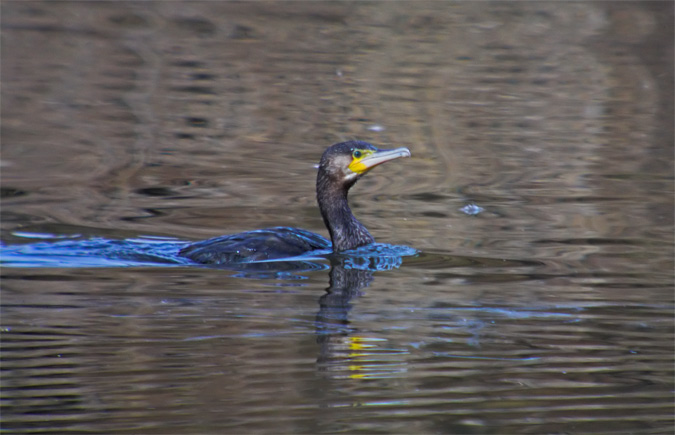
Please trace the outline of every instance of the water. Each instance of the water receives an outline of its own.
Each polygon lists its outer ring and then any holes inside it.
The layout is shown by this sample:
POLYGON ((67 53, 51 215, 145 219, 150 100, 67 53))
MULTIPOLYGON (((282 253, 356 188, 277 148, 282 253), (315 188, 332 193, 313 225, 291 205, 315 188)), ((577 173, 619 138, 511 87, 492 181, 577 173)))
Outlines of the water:
POLYGON ((97 3, 6 2, 2 4, 2 427, 9 433, 58 432, 135 433, 673 433, 673 10, 671 2, 245 3, 197 2, 97 3), (375 168, 349 194, 354 212, 380 243, 412 248, 402 256, 320 256, 290 269, 250 270, 202 267, 176 261, 175 252, 188 241, 283 224, 326 234, 314 200, 314 168, 325 146, 346 139, 363 139, 385 148, 407 146, 413 157, 375 168))

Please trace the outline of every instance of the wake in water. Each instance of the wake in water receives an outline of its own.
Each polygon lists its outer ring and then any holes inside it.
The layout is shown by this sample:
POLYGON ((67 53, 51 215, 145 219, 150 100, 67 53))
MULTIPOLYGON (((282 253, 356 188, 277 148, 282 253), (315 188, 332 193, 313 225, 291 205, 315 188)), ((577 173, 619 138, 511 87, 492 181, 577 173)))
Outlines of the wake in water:
POLYGON ((4 267, 27 267, 38 268, 43 267, 66 268, 93 267, 166 267, 187 266, 217 268, 240 271, 256 277, 263 277, 269 274, 276 276, 281 273, 329 269, 331 262, 337 262, 347 269, 352 269, 376 271, 398 268, 402 263, 402 257, 418 255, 417 251, 409 247, 384 244, 374 244, 333 255, 331 249, 313 251, 296 257, 227 265, 205 265, 196 263, 179 255, 179 251, 192 242, 169 238, 155 237, 142 237, 117 240, 100 237, 64 236, 45 234, 14 232, 13 236, 25 239, 29 243, 9 245, 4 244, 0 245, 0 264, 4 267))

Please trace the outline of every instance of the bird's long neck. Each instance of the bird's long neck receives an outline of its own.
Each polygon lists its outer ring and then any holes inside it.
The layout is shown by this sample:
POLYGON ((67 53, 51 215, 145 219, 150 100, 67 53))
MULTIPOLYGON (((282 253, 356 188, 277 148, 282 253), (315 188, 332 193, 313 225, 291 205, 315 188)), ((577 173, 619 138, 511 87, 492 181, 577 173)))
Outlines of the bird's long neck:
POLYGON ((331 183, 326 177, 322 177, 320 173, 317 182, 317 199, 324 222, 330 234, 334 252, 338 252, 352 249, 375 242, 374 239, 365 227, 354 217, 348 204, 347 194, 351 185, 339 185, 331 183))

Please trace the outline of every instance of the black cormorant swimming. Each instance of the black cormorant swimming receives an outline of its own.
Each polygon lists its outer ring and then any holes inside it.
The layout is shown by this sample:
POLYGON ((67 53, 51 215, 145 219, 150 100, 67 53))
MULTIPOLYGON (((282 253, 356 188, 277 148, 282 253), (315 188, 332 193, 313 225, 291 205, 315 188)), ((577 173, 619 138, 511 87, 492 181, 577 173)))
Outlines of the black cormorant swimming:
POLYGON ((209 239, 191 244, 180 251, 180 255, 199 263, 212 264, 222 264, 245 263, 275 259, 294 257, 315 250, 332 248, 333 252, 339 252, 354 249, 374 242, 374 238, 363 225, 353 215, 348 204, 348 192, 358 179, 374 167, 388 161, 412 155, 407 148, 399 148, 391 150, 380 150, 367 142, 357 141, 347 141, 330 146, 322 155, 318 170, 316 186, 317 201, 325 224, 331 237, 332 244, 320 235, 296 228, 280 227, 251 231, 209 239))

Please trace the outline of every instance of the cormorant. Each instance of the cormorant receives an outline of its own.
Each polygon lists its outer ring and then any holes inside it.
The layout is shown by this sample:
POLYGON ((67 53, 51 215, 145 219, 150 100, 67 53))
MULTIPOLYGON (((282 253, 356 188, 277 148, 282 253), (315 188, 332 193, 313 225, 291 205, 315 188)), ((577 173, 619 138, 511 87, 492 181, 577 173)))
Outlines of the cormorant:
POLYGON ((293 257, 315 250, 332 248, 333 252, 339 252, 354 249, 374 242, 374 238, 363 225, 353 215, 348 204, 348 192, 358 179, 374 167, 391 160, 412 155, 407 148, 399 148, 391 150, 380 150, 367 142, 357 141, 349 141, 332 145, 322 155, 318 169, 316 188, 317 201, 325 224, 332 240, 332 244, 322 236, 298 228, 278 227, 251 231, 209 239, 191 244, 180 251, 180 255, 199 263, 212 264, 224 264, 243 263, 293 257))

